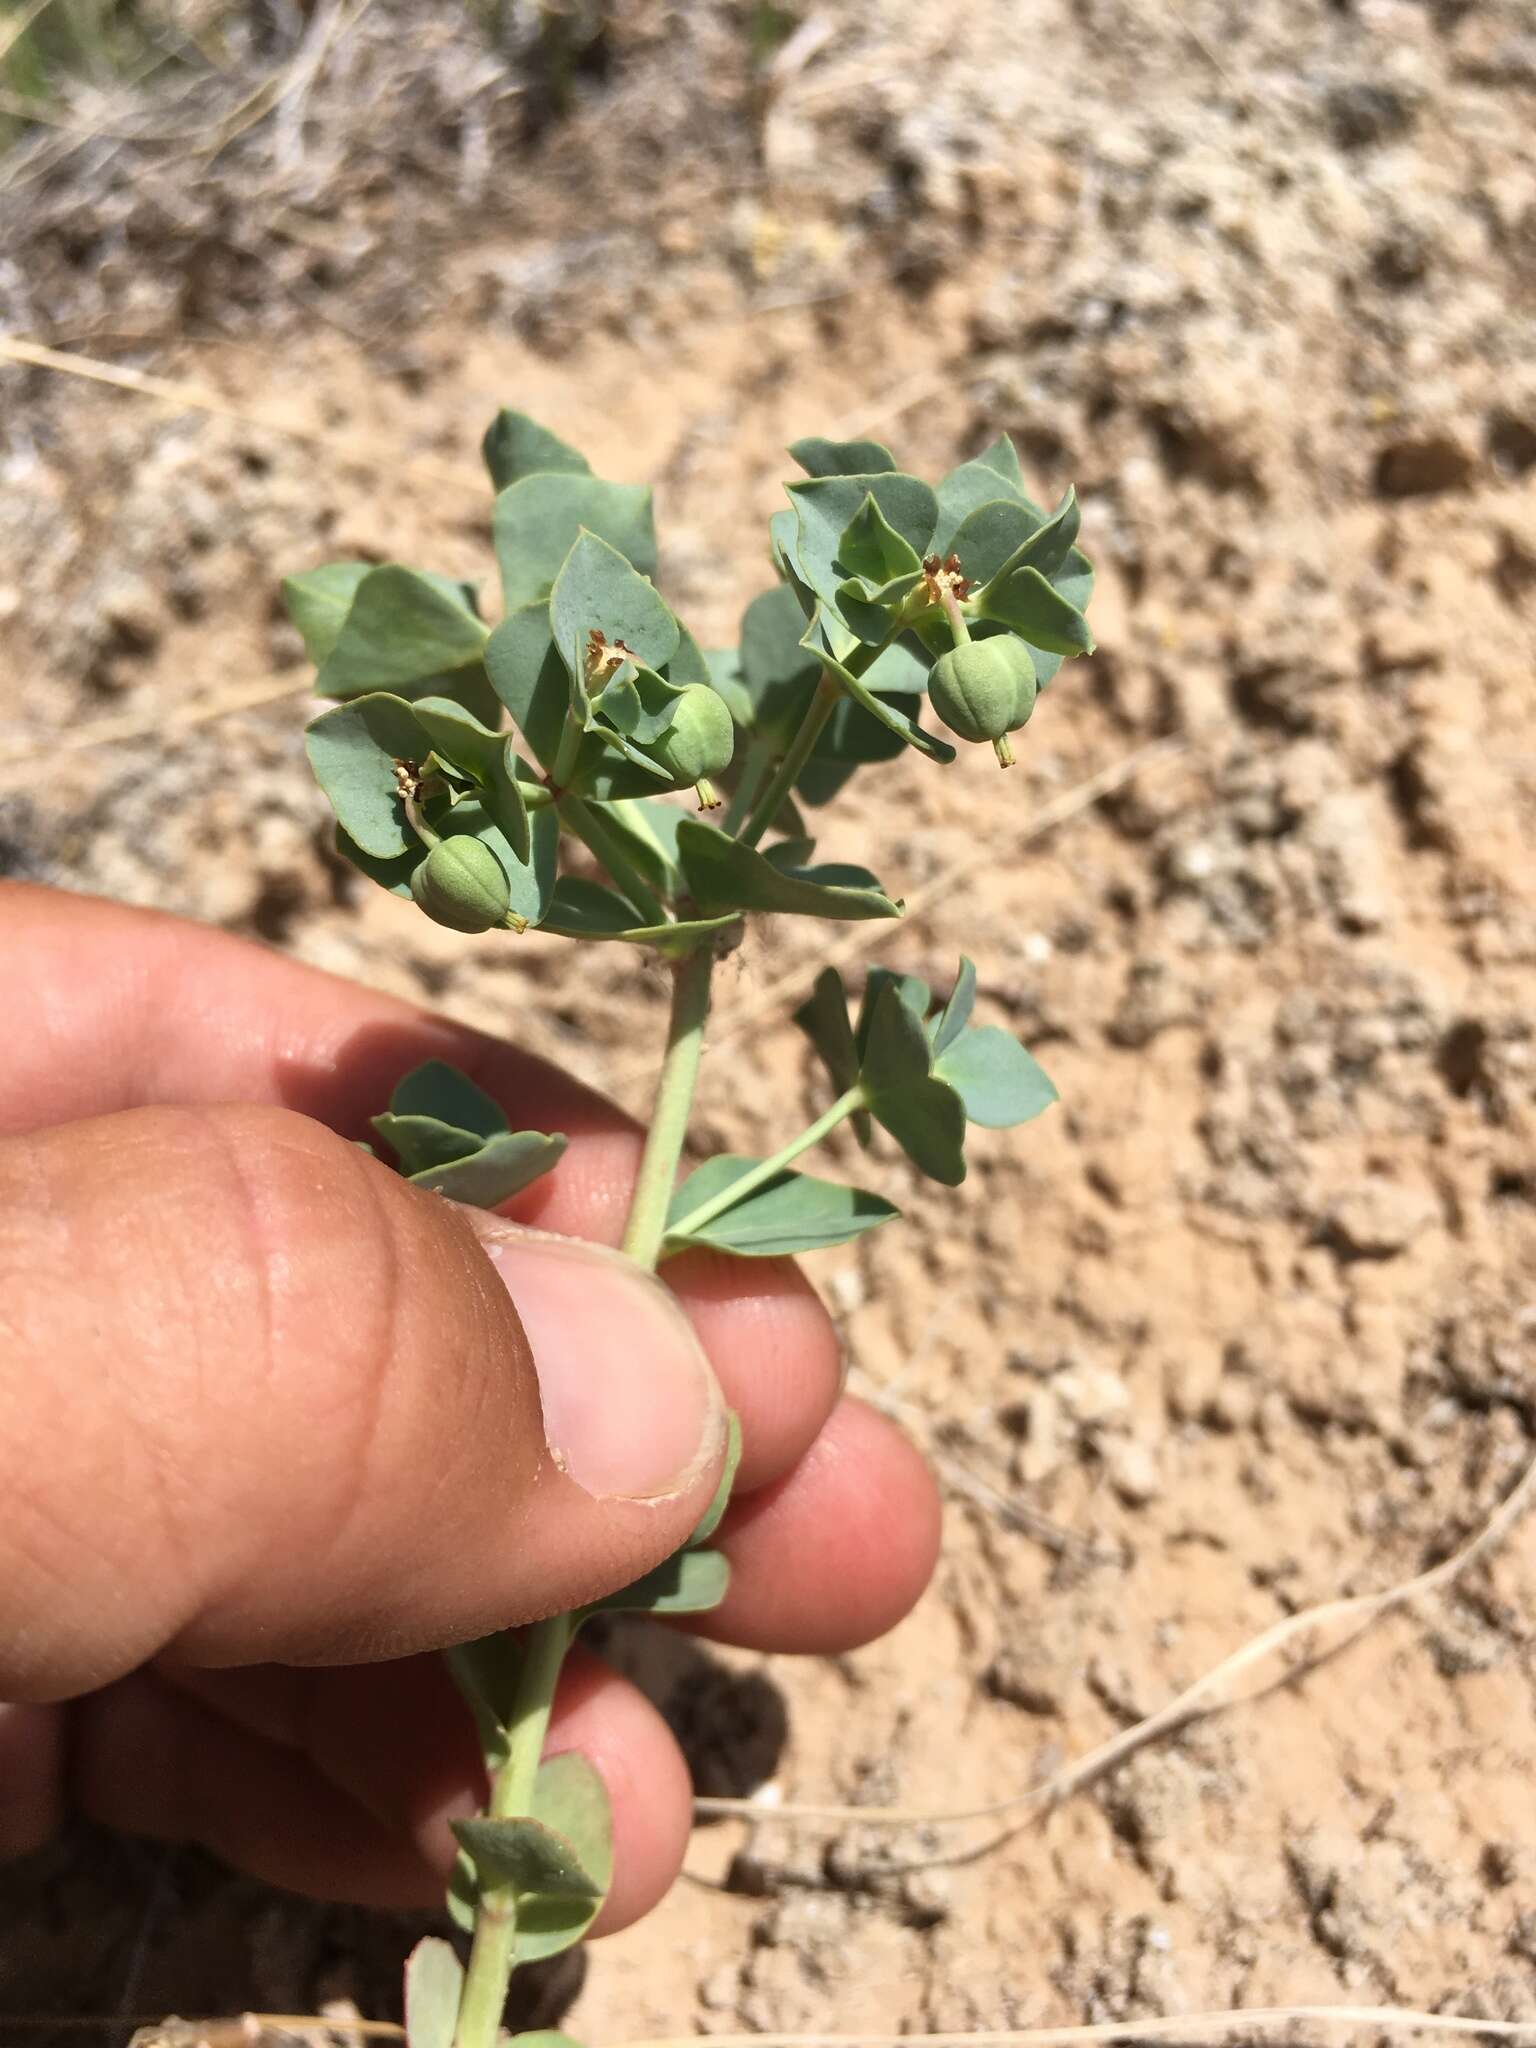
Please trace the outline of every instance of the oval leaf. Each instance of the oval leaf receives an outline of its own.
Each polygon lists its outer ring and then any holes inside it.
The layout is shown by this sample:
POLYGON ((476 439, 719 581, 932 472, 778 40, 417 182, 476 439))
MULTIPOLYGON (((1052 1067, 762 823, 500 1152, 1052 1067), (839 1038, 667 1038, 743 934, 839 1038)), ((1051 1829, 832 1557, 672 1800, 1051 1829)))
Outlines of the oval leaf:
POLYGON ((404 1977, 404 2014, 407 2048, 451 2048, 455 2033, 465 1970, 448 1940, 430 1936, 417 1943, 406 1963, 404 1977))
POLYGON ((348 837, 361 851, 377 860, 392 860, 409 852, 421 853, 421 845, 406 821, 395 763, 419 763, 431 749, 429 737, 406 702, 390 694, 370 694, 321 715, 306 730, 305 743, 312 769, 348 837))
POLYGON ((482 439, 482 453, 496 490, 503 490, 526 475, 552 472, 590 475, 590 464, 578 451, 523 413, 502 407, 482 439))
POLYGON ((376 565, 365 562, 338 562, 282 580, 281 595, 289 617, 300 634, 311 661, 318 667, 327 659, 341 633, 358 586, 376 565))
POLYGON ((899 906, 884 894, 874 876, 862 868, 841 865, 785 871, 754 849, 749 849, 717 829, 684 818, 678 832, 678 854, 688 890, 699 909, 707 916, 738 910, 774 911, 843 920, 900 916, 899 906))
POLYGON ((461 586, 396 564, 370 569, 359 582, 341 632, 320 667, 315 686, 318 695, 350 697, 421 682, 480 664, 489 631, 464 600, 461 586))
POLYGON ((813 478, 878 473, 894 471, 896 466, 891 450, 872 440, 837 441, 819 437, 804 437, 790 444, 787 451, 795 462, 813 478))
POLYGON ((1032 1119, 1060 1099, 1054 1086, 1032 1055, 1007 1032, 995 1027, 983 1027, 960 1034, 936 1062, 934 1073, 958 1093, 969 1121, 990 1128, 1008 1128, 1032 1119))
POLYGON ((482 1890, 506 1885, 520 1895, 559 1900, 593 1900, 601 1898, 603 1888, 583 1866, 577 1849, 563 1835, 531 1817, 501 1818, 481 1816, 450 1822, 453 1833, 472 1862, 482 1890))
POLYGON ((899 1214, 892 1204, 871 1193, 787 1170, 706 1222, 690 1228, 689 1215, 722 1195, 732 1183, 757 1167, 761 1161, 722 1154, 691 1174, 675 1195, 664 1246, 664 1256, 698 1244, 739 1256, 772 1257, 827 1248, 850 1240, 899 1214))
POLYGON ((617 549, 591 531, 580 532, 557 573, 550 600, 550 620, 556 643, 573 675, 582 675, 588 632, 601 629, 610 645, 621 639, 643 664, 654 670, 664 667, 679 645, 679 625, 648 578, 638 573, 617 549))
POLYGON ((642 575, 655 575, 656 553, 651 493, 648 488, 610 483, 588 475, 542 472, 522 477, 497 495, 493 513, 493 540, 508 611, 548 597, 558 573, 583 527, 609 543, 642 575))
POLYGON ((493 1209, 555 1167, 567 1147, 565 1135, 526 1131, 499 1133, 465 1155, 408 1174, 411 1184, 470 1206, 493 1209))

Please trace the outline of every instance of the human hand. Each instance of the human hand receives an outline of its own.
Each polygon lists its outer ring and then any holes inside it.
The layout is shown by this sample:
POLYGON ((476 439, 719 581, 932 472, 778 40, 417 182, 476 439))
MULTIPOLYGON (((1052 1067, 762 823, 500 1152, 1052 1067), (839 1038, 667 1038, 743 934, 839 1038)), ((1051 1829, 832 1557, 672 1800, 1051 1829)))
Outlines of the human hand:
MULTIPOLYGON (((840 1652, 889 1629, 922 1591, 937 1552, 938 1502, 926 1468, 892 1425, 842 1392, 829 1319, 793 1265, 690 1254, 668 1262, 665 1287, 600 1248, 618 1242, 641 1139, 628 1119, 554 1069, 495 1041, 212 931, 57 892, 0 883, 9 1029, 0 1079, 0 1701, 0 1830, 0 1856, 24 1853, 51 1834, 68 1804, 131 1832, 200 1842, 269 1882, 386 1908, 434 1904, 457 1849, 448 1822, 479 1807, 484 1785, 472 1728, 435 1649, 574 1605, 640 1576, 687 1537, 718 1477, 726 1404, 742 1417, 744 1448, 736 1495, 719 1539, 734 1568, 730 1595, 698 1632, 761 1650, 840 1652), (570 1134, 561 1165, 492 1219, 415 1190, 352 1145, 401 1073, 433 1057, 457 1064, 524 1123, 570 1134)), ((614 1931, 650 1909, 678 1871, 691 1817, 685 1764, 656 1710, 593 1657, 568 1664, 551 1728, 550 1750, 581 1749, 604 1775, 613 1805, 616 1880, 595 1932, 614 1931)))

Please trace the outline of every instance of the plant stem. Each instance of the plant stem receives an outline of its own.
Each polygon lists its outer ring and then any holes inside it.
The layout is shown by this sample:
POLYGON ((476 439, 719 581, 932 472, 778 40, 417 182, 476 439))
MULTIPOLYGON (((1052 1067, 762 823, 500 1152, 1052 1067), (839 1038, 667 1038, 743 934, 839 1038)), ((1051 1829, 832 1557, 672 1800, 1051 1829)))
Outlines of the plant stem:
POLYGON ((660 925, 668 921, 666 907, 625 851, 621 840, 597 810, 583 799, 567 795, 560 799, 559 809, 562 820, 592 851, 614 882, 649 924, 660 925))
POLYGON ((753 805, 738 835, 741 843, 748 847, 755 847, 771 824, 786 797, 791 793, 841 695, 841 684, 831 670, 823 670, 804 719, 766 787, 753 805))
POLYGON ((735 833, 748 813, 755 793, 759 787, 772 753, 771 743, 755 736, 748 743, 740 775, 721 821, 721 828, 730 835, 735 833))
POLYGON ((708 939, 676 965, 666 1051, 653 1107, 651 1121, 621 1249, 644 1268, 655 1270, 679 1164, 684 1146, 702 1048, 704 1027, 709 1009, 713 955, 708 939))
MULTIPOLYGON (((557 1616, 530 1627, 525 1640, 525 1653, 508 1725, 508 1754, 493 1778, 488 1812, 495 1818, 519 1817, 530 1813, 556 1683, 572 1633, 571 1616, 557 1616)), ((482 1891, 476 1909, 474 1935, 458 2013, 454 2048, 495 2048, 516 1957, 516 1893, 508 1885, 482 1891)))
POLYGON ((770 1182, 800 1155, 825 1139, 838 1124, 864 1106, 863 1090, 856 1084, 834 1101, 822 1115, 778 1152, 732 1182, 718 1194, 691 1211, 673 1227, 680 1234, 695 1230, 712 1221, 745 1197, 770 1182))

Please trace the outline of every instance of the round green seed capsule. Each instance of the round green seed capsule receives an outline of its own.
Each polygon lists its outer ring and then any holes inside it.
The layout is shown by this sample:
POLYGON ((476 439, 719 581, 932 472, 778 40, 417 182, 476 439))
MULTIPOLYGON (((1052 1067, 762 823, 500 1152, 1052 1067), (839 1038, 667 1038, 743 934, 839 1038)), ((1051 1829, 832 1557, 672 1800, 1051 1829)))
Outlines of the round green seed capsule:
POLYGON ((730 711, 718 693, 706 684, 686 685, 677 702, 671 724, 646 750, 680 785, 703 783, 729 766, 734 752, 735 733, 730 711))
POLYGON ((473 837, 463 835, 444 839, 433 847, 411 877, 411 892, 417 904, 433 921, 463 933, 482 932, 502 924, 510 909, 510 890, 503 868, 491 849, 473 837))
POLYGON ((1028 647, 1011 635, 1000 635, 958 646, 941 655, 930 672, 929 696, 937 715, 949 729, 968 741, 997 741, 1026 722, 1034 706, 1037 679, 1028 647))

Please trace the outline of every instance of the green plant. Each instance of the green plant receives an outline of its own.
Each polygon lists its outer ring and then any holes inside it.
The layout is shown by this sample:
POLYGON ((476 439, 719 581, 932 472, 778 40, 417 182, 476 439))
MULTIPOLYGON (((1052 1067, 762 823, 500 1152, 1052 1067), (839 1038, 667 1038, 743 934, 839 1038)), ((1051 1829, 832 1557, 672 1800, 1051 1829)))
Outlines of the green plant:
MULTIPOLYGON (((579 453, 521 414, 501 412, 484 439, 505 615, 489 627, 470 586, 397 565, 333 564, 290 579, 284 593, 327 695, 342 700, 310 726, 309 758, 337 816, 339 850, 366 875, 454 930, 527 929, 653 948, 672 971, 672 1011, 623 1249, 648 1269, 692 1245, 752 1258, 845 1243, 898 1213, 880 1196, 803 1173, 795 1162, 846 1120, 867 1147, 878 1124, 922 1174, 951 1187, 964 1179, 967 1127, 1022 1124, 1056 1099, 1031 1054, 1004 1030, 972 1024, 977 977, 966 960, 942 1003, 918 979, 875 969, 853 1015, 840 973, 825 967, 797 1016, 829 1075, 828 1107, 769 1158, 712 1157, 677 1184, 717 960, 757 912, 846 920, 899 917, 901 906, 863 866, 817 863, 807 819, 861 767, 913 750, 942 765, 957 752, 920 721, 925 697, 960 738, 994 741, 1000 760, 1064 657, 1092 647, 1083 612, 1092 586, 1071 491, 1050 516, 1030 501, 1006 437, 932 486, 901 471, 879 443, 803 440, 790 451, 804 472, 769 531, 778 584, 747 607, 737 650, 705 655, 657 591, 650 492, 597 479, 579 453), (579 841, 604 878, 562 871, 562 841, 579 841), (692 787, 702 815, 666 799, 692 787)), ((619 1608, 673 1616, 706 1610, 723 1596, 728 1568, 710 1542, 728 1500, 736 1444, 714 1502, 687 1545, 639 1583, 585 1610, 454 1650, 449 1661, 478 1725, 491 1789, 487 1813, 463 1824, 450 1910, 472 1938, 467 1972, 445 1942, 420 1944, 406 1972, 410 2048, 495 2048, 512 1968, 579 1941, 602 1903, 611 1856, 602 1781, 576 1756, 540 1762, 551 1699, 565 1650, 591 1613, 619 1608)), ((436 1063, 404 1077, 374 1130, 412 1181, 466 1201, 495 1206, 555 1164, 565 1141, 556 1134, 510 1131, 495 1104, 453 1069, 436 1063)))

